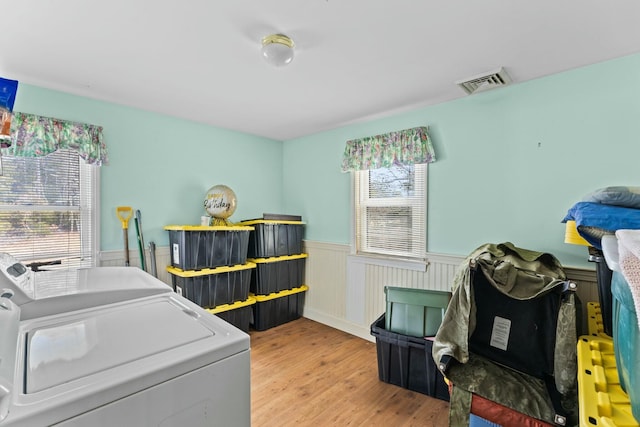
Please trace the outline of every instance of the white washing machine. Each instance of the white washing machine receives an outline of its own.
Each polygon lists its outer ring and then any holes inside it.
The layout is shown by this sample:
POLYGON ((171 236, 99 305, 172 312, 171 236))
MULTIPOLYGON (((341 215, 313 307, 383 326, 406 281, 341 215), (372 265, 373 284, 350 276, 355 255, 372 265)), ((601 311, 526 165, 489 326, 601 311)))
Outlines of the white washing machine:
MULTIPOLYGON (((250 426, 250 352, 248 335, 173 292, 153 292, 147 295, 100 304, 88 298, 89 303, 84 305, 77 301, 65 304, 65 298, 73 300, 74 293, 16 303, 16 287, 2 287, 7 281, 0 281, 0 343, 0 427, 11 426, 242 426, 250 426), (42 313, 48 300, 55 301, 55 309, 42 313), (30 307, 30 316, 21 316, 21 307, 30 307)), ((104 292, 88 292, 96 298, 104 292)), ((130 281, 131 287, 146 287, 130 281)), ((134 268, 129 268, 133 278, 137 275, 134 268)), ((100 267, 92 273, 100 274, 100 267)))

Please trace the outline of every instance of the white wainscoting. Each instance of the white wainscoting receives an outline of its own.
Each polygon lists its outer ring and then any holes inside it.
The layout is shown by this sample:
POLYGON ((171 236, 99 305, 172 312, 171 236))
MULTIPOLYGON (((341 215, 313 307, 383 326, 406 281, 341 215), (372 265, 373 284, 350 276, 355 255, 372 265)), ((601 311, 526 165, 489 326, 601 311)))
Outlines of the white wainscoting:
POLYGON ((375 341, 370 332, 370 326, 385 310, 384 286, 395 286, 448 291, 456 268, 463 258, 434 254, 429 254, 429 263, 425 271, 413 268, 398 268, 386 262, 379 264, 375 259, 350 255, 350 247, 346 245, 309 241, 305 241, 305 250, 308 254, 306 269, 306 283, 309 287, 308 295, 305 304, 304 316, 368 340, 375 341))
MULTIPOLYGON (((373 259, 354 256, 350 255, 350 247, 346 245, 309 241, 305 241, 305 250, 308 254, 306 269, 306 284, 310 287, 305 304, 304 316, 371 341, 375 340, 370 333, 370 326, 385 310, 384 286, 398 286, 423 289, 449 291, 456 270, 465 257, 439 254, 428 254, 429 263, 425 272, 412 269, 397 268, 386 265, 376 265, 373 259)), ((578 284, 578 295, 583 303, 583 330, 586 334, 586 302, 598 300, 595 271, 576 268, 566 268, 568 278, 578 284)))
MULTIPOLYGON (((429 254, 426 272, 410 268, 398 268, 388 264, 377 266, 374 259, 354 256, 350 255, 349 245, 311 241, 304 241, 304 247, 308 257, 306 263, 305 283, 310 287, 306 296, 303 316, 370 341, 375 341, 370 332, 370 326, 385 310, 384 286, 394 286, 445 291, 449 291, 455 270, 464 259, 463 256, 429 254)), ((586 302, 598 300, 596 271, 570 267, 566 269, 568 278, 578 284, 578 295, 583 303, 583 330, 586 334, 586 302)), ((171 275, 165 269, 170 263, 169 247, 156 247, 156 261, 158 278, 167 284, 172 285, 171 275)), ((101 252, 100 264, 104 266, 124 265, 123 250, 101 252)), ((130 250, 130 265, 136 267, 140 265, 138 251, 130 250)), ((149 267, 149 254, 147 250, 146 263, 149 267)))

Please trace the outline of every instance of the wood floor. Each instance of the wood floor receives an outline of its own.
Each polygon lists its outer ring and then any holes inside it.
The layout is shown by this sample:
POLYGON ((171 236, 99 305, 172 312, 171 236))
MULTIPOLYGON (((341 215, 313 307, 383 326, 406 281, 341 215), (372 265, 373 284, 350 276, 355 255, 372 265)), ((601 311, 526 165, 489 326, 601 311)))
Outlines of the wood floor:
POLYGON ((262 332, 251 331, 251 387, 252 427, 289 426, 376 426, 395 427, 408 426, 443 427, 448 425, 448 403, 431 397, 380 381, 378 377, 376 347, 373 343, 307 319, 303 318, 262 332))

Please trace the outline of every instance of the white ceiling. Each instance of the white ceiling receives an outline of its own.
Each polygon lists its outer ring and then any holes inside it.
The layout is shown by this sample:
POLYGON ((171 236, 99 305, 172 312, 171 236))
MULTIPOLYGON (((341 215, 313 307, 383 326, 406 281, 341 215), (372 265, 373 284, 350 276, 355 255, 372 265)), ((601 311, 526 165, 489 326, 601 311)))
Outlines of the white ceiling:
POLYGON ((640 0, 343 0, 108 0, 0 0, 2 39, 0 43, 0 76, 25 83, 175 116, 277 140, 287 140, 348 124, 383 117, 466 96, 454 82, 504 66, 515 84, 562 71, 640 52, 640 0), (260 55, 260 38, 271 33, 285 33, 296 43, 296 58, 285 68, 270 67, 260 55))

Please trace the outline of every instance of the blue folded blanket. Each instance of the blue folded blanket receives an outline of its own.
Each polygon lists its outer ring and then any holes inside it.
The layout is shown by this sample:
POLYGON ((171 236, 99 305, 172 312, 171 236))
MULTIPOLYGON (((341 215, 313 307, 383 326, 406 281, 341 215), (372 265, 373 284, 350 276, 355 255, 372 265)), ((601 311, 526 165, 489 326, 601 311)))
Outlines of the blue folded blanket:
POLYGON ((569 220, 575 220, 578 232, 588 242, 596 248, 601 249, 600 240, 602 234, 611 234, 620 229, 640 229, 640 209, 629 208, 625 207, 588 202, 579 202, 570 208, 566 216, 562 221, 563 223, 569 220))

